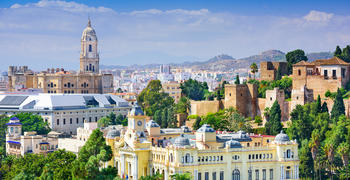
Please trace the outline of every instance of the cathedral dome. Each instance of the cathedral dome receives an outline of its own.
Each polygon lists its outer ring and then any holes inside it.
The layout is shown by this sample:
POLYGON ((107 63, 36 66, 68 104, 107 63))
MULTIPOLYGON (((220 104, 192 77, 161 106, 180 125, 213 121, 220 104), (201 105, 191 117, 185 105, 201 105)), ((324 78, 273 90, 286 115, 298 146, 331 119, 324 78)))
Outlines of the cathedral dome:
POLYGON ((87 26, 84 30, 82 34, 82 40, 95 41, 97 40, 96 34, 95 30, 91 27, 91 23, 90 18, 87 25, 87 26))
POLYGON ((282 129, 281 132, 276 136, 274 141, 278 143, 283 143, 291 141, 290 140, 287 134, 284 133, 282 129))
POLYGON ((184 136, 184 134, 181 134, 180 136, 175 139, 174 145, 178 147, 180 147, 189 146, 190 144, 190 143, 189 139, 184 136))
POLYGON ((120 131, 119 131, 114 127, 112 127, 112 129, 108 131, 106 138, 112 139, 116 137, 119 137, 120 135, 120 131))
POLYGON ((203 133, 210 132, 215 132, 215 130, 211 127, 209 127, 211 126, 207 124, 203 124, 202 127, 197 130, 197 132, 205 132, 203 133))
POLYGON ((232 139, 230 140, 225 143, 225 147, 232 148, 242 148, 241 144, 237 141, 232 139))
POLYGON ((146 125, 148 127, 152 127, 150 128, 155 127, 160 127, 154 120, 150 120, 146 125))

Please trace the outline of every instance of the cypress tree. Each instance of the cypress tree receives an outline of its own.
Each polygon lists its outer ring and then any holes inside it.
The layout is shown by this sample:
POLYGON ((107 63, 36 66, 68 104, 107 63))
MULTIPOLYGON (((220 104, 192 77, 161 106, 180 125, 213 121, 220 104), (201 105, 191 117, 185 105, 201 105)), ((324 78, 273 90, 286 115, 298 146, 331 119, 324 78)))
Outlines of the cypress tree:
POLYGON ((235 84, 240 84, 239 75, 237 73, 236 77, 235 84))
POLYGON ((317 107, 316 112, 318 113, 322 112, 322 107, 320 95, 318 95, 316 103, 316 109, 317 107))
POLYGON ((167 109, 163 109, 161 115, 161 123, 162 121, 161 126, 163 128, 167 128, 168 126, 168 111, 167 113, 168 110, 167 109))
POLYGON ((326 102, 325 101, 322 105, 321 111, 322 113, 327 112, 328 114, 328 107, 326 102))
POLYGON ((343 48, 341 56, 342 59, 347 62, 350 62, 350 46, 348 45, 344 48, 343 48))
POLYGON ((336 96, 334 100, 334 104, 332 108, 331 115, 331 117, 336 119, 340 116, 343 115, 345 115, 345 108, 342 95, 341 91, 338 89, 340 88, 338 88, 336 96))
POLYGON ((269 117, 269 119, 267 123, 266 121, 265 128, 267 133, 271 135, 275 135, 279 133, 282 129, 281 118, 281 111, 280 106, 277 101, 275 101, 272 106, 270 110, 269 117))
POLYGON ((276 74, 276 78, 274 79, 278 80, 281 80, 282 79, 282 75, 280 67, 278 67, 276 74))
POLYGON ((341 48, 338 46, 337 45, 335 52, 334 51, 334 56, 337 57, 341 58, 342 52, 341 48))
POLYGON ((195 124, 194 122, 192 129, 193 127, 193 130, 196 130, 200 128, 200 125, 201 119, 198 115, 196 118, 195 124))

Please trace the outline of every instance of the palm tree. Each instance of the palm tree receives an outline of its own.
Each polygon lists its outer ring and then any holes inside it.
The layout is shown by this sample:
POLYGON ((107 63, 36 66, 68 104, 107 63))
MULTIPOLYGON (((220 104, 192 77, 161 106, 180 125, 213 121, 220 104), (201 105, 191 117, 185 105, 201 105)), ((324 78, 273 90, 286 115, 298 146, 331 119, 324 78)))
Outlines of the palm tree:
POLYGON ((164 177, 162 176, 164 175, 157 173, 153 175, 143 176, 140 177, 140 180, 160 180, 164 177))
POLYGON ((337 149, 337 153, 341 156, 343 163, 344 167, 347 167, 348 165, 349 160, 350 148, 349 144, 348 144, 345 142, 344 142, 340 144, 337 149))
POLYGON ((314 167, 315 177, 314 176, 315 180, 317 175, 317 169, 319 169, 315 166, 317 166, 316 160, 317 160, 318 151, 320 146, 320 133, 318 129, 315 129, 312 133, 311 140, 309 146, 311 149, 312 157, 314 161, 314 167))
POLYGON ((333 179, 332 173, 333 175, 332 168, 332 167, 334 159, 334 144, 333 146, 332 142, 327 142, 329 143, 326 143, 324 147, 324 151, 328 161, 329 175, 330 173, 330 179, 333 179))
POLYGON ((255 73, 259 72, 258 71, 258 67, 256 63, 255 62, 250 65, 251 71, 253 73, 254 77, 255 80, 255 73))
POLYGON ((189 173, 186 173, 182 174, 177 174, 171 175, 171 179, 174 180, 191 180, 191 175, 189 173))

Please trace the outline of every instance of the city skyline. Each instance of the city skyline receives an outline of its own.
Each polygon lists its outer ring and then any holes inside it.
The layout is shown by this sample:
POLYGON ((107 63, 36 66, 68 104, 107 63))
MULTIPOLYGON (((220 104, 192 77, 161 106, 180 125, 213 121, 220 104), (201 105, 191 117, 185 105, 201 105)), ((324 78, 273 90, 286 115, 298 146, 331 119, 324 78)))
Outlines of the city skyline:
POLYGON ((219 54, 227 54, 237 58, 253 55, 271 49, 277 49, 285 52, 300 48, 308 52, 333 51, 336 45, 345 46, 350 42, 350 34, 347 30, 350 26, 350 17, 345 8, 348 2, 340 1, 330 4, 322 0, 314 5, 309 2, 298 8, 296 3, 287 2, 281 3, 276 1, 266 2, 252 1, 243 3, 222 1, 218 3, 212 3, 208 1, 187 3, 181 0, 178 4, 170 3, 162 3, 155 1, 144 2, 104 1, 97 2, 89 1, 4 1, 0 3, 1 21, 0 28, 2 41, 0 43, 4 66, 1 70, 6 70, 7 65, 28 65, 35 70, 42 70, 48 67, 62 67, 67 69, 78 70, 80 43, 80 33, 86 25, 89 15, 99 37, 101 64, 108 65, 122 65, 160 63, 179 63, 186 61, 206 60, 219 54))

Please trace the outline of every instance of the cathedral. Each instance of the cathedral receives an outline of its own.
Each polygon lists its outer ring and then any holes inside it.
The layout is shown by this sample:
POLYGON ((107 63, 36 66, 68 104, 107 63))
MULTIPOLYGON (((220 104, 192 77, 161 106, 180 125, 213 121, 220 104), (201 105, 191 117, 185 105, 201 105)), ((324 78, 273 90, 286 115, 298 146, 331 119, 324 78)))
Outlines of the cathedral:
POLYGON ((104 74, 100 72, 99 63, 98 42, 95 30, 92 28, 90 18, 87 25, 82 34, 81 41, 80 68, 78 72, 70 71, 66 71, 61 68, 49 68, 45 71, 38 73, 29 70, 27 66, 10 66, 8 70, 9 86, 9 91, 19 91, 23 89, 37 89, 41 92, 48 93, 58 93, 73 94, 77 93, 81 94, 96 93, 101 94, 113 92, 113 78, 112 74, 104 74))

